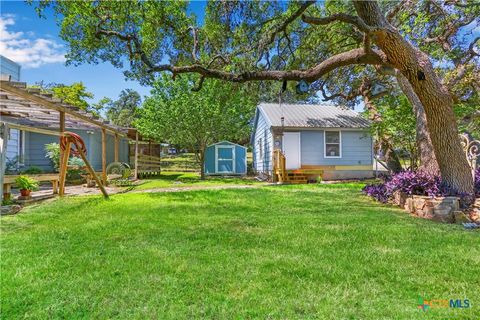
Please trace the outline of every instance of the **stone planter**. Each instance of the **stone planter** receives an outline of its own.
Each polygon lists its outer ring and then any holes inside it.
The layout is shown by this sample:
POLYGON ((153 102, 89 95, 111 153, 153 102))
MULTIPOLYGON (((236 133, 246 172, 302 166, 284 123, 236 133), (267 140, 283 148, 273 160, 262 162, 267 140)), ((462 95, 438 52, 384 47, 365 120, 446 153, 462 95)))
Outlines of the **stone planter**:
POLYGON ((418 196, 414 195, 406 201, 406 209, 410 212, 420 217, 431 219, 438 221, 445 222, 454 222, 454 212, 459 211, 460 207, 458 197, 436 197, 434 198, 426 196, 418 196))
POLYGON ((399 191, 395 191, 393 195, 393 201, 394 203, 402 208, 406 209, 407 202, 408 196, 406 193, 399 191))

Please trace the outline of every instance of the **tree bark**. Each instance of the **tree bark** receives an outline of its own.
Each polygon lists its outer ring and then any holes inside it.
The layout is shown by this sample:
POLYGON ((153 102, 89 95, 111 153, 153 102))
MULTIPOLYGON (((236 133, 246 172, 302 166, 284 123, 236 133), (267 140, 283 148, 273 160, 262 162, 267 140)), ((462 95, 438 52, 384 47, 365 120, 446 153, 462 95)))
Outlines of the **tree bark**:
POLYGON ((416 141, 418 158, 420 162, 419 170, 426 172, 433 175, 440 175, 440 170, 436 158, 430 135, 428 131, 426 113, 420 100, 413 90, 412 87, 408 81, 400 72, 396 72, 397 81, 404 94, 405 94, 412 105, 416 120, 416 141))
POLYGON ((373 28, 371 38, 385 54, 390 64, 401 72, 408 80, 423 106, 427 120, 427 126, 438 163, 444 185, 454 192, 473 193, 473 181, 468 163, 461 146, 455 116, 453 110, 453 100, 447 89, 438 78, 427 55, 415 48, 403 38, 397 30, 387 22, 376 1, 362 1, 356 0, 354 4, 356 11, 366 24, 373 28))
POLYGON ((200 178, 201 180, 205 180, 205 167, 204 169, 205 163, 205 158, 204 153, 205 155, 204 148, 202 151, 201 149, 199 153, 200 167, 201 165, 200 178))

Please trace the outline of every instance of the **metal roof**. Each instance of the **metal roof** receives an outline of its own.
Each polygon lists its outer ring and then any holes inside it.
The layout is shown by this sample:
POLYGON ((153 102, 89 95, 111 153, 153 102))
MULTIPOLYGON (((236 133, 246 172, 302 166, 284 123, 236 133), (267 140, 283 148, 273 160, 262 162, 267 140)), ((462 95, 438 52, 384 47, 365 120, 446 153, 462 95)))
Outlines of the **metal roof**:
POLYGON ((281 119, 284 118, 284 127, 319 128, 368 128, 370 123, 367 119, 363 118, 360 114, 352 110, 342 107, 337 107, 332 105, 312 104, 282 104, 282 105, 270 103, 261 103, 258 107, 272 127, 281 127, 282 123, 281 119))

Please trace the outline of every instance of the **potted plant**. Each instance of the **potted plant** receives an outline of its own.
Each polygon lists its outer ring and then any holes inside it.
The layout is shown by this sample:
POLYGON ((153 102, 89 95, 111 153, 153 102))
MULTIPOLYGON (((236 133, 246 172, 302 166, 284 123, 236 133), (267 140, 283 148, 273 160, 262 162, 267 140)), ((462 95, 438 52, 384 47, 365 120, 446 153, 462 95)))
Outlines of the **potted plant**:
POLYGON ((19 188, 22 196, 27 197, 30 195, 31 191, 34 191, 39 189, 38 182, 32 178, 23 175, 18 177, 15 181, 16 184, 19 188))

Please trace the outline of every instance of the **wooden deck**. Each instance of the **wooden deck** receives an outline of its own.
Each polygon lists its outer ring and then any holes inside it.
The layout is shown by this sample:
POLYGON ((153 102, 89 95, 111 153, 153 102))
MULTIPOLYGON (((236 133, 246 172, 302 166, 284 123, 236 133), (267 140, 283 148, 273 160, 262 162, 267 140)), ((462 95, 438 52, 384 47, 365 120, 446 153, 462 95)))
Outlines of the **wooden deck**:
POLYGON ((308 174, 320 174, 324 171, 317 173, 308 173, 313 171, 310 169, 304 169, 286 170, 286 159, 282 151, 277 149, 278 150, 274 150, 273 157, 273 180, 278 183, 303 184, 308 182, 308 174))

